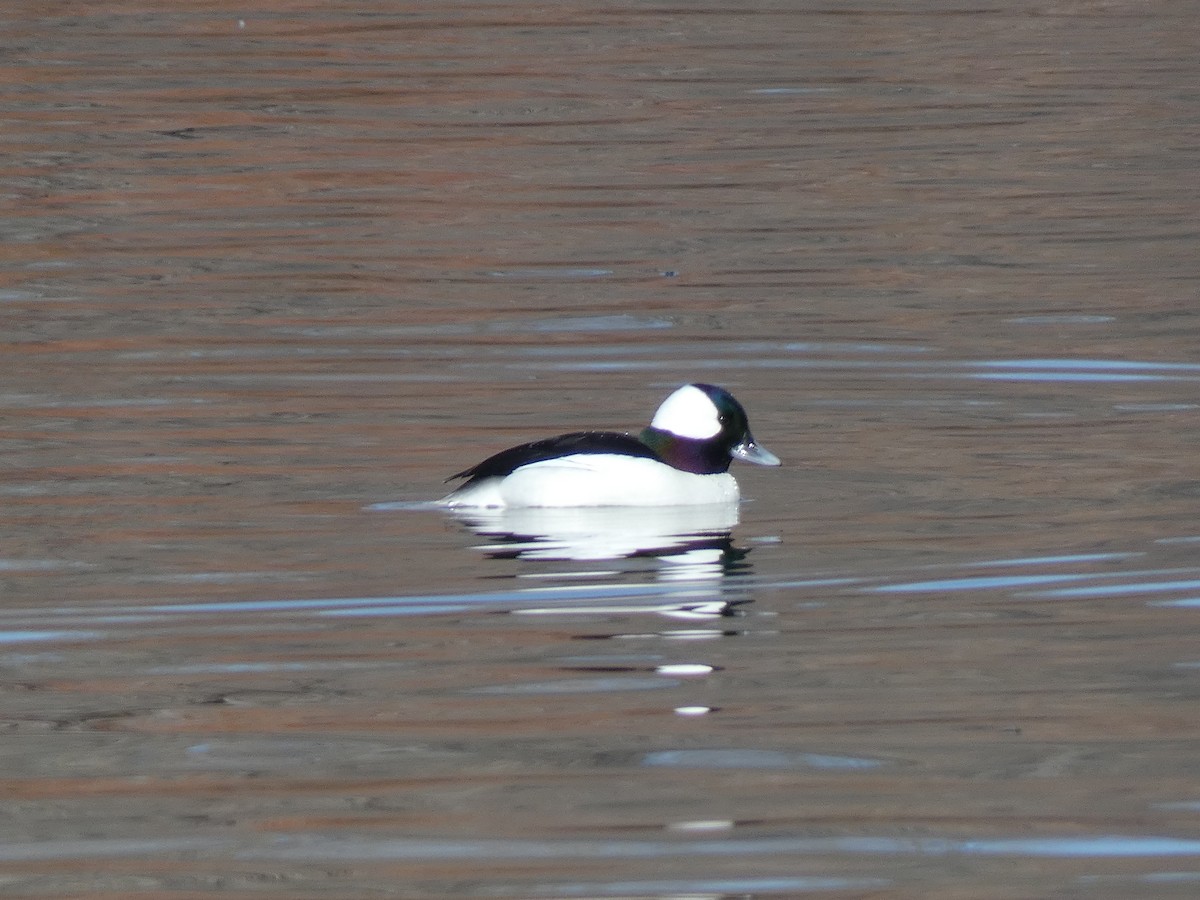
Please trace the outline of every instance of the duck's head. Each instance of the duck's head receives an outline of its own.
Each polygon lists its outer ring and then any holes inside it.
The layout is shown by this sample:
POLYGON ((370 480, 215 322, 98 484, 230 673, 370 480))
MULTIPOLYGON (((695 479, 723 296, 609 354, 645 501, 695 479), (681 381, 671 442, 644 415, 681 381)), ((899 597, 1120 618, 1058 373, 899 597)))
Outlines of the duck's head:
POLYGON ((657 410, 649 427, 642 432, 641 439, 674 467, 702 474, 725 472, 733 458, 768 467, 782 464, 773 453, 756 443, 750 430, 745 410, 730 393, 717 386, 701 383, 694 383, 683 386, 667 397, 657 410))

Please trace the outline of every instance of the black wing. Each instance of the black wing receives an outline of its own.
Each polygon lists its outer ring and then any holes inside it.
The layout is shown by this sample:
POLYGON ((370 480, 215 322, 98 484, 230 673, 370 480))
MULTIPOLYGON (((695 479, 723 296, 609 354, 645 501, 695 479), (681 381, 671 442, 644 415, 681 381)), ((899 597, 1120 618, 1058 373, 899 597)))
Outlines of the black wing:
POLYGON ((462 478, 472 481, 485 478, 506 476, 521 466, 536 462, 577 454, 618 454, 660 460, 659 454, 635 437, 626 433, 592 431, 566 434, 516 446, 500 452, 472 467, 450 476, 446 481, 462 478))

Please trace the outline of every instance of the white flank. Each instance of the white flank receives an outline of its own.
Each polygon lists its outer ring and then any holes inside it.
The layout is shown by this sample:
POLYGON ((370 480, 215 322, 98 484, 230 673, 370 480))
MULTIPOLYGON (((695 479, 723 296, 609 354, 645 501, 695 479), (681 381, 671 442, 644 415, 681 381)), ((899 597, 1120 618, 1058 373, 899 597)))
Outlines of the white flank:
POLYGON ((439 502, 450 507, 534 507, 683 506, 737 502, 739 495, 737 483, 729 474, 698 475, 677 470, 653 460, 616 454, 577 454, 522 466, 506 477, 486 480, 474 487, 451 494, 439 502))

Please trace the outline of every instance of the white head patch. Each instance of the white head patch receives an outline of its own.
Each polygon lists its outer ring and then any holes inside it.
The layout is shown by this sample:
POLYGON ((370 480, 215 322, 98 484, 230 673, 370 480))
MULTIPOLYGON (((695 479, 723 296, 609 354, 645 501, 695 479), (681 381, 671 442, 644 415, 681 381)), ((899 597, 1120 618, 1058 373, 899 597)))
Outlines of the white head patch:
POLYGON ((705 392, 691 385, 686 385, 673 393, 660 405, 651 422, 651 427, 670 432, 681 437, 696 439, 707 439, 715 436, 721 431, 721 425, 718 419, 718 410, 705 392))

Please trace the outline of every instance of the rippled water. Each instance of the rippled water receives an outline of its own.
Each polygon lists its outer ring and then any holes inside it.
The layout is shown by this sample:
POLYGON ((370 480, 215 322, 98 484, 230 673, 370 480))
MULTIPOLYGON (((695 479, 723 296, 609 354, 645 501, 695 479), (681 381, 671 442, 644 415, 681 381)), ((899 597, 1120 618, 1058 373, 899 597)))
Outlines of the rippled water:
POLYGON ((241 7, 210 1, 159 10, 106 2, 0 12, 6 37, 0 271, 4 376, 0 384, 0 719, 5 727, 0 891, 7 896, 1008 897, 1193 897, 1200 879, 1197 425, 1197 59, 1192 11, 1165 3, 1003 8, 689 4, 367 3, 241 7), (672 386, 699 378, 731 387, 784 469, 738 468, 745 502, 736 510, 450 514, 430 507, 446 476, 513 442, 584 428, 639 429, 672 386))

